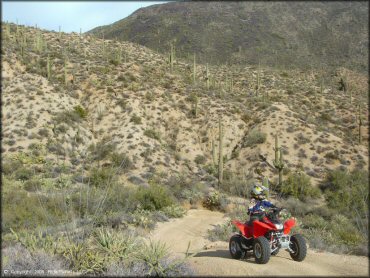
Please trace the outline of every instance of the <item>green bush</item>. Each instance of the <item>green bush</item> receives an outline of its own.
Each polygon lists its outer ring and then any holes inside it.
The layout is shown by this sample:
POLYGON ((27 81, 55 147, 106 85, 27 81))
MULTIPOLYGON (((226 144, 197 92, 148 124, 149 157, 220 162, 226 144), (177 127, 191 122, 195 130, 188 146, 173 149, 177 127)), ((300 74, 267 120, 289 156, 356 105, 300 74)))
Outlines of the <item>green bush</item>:
POLYGON ((18 160, 6 159, 3 158, 2 167, 2 173, 6 175, 10 175, 14 173, 15 171, 16 170, 22 167, 22 162, 18 160))
POLYGON ((74 107, 74 111, 77 113, 80 118, 84 119, 86 118, 88 113, 87 112, 84 108, 79 105, 78 105, 74 107))
POLYGON ((30 179, 33 175, 33 171, 30 169, 24 166, 17 168, 14 173, 14 177, 16 180, 20 180, 25 181, 30 179))
POLYGON ((237 228, 229 221, 223 224, 218 224, 211 230, 206 231, 208 232, 207 238, 211 241, 213 242, 216 241, 229 241, 232 234, 236 232, 237 230, 237 228))
POLYGON ((198 164, 204 164, 206 161, 206 157, 202 155, 197 155, 194 160, 195 163, 198 164))
POLYGON ((170 218, 178 218, 182 217, 186 214, 186 210, 182 207, 177 205, 170 205, 172 206, 168 206, 161 209, 165 214, 167 216, 170 218))
POLYGON ((91 144, 88 149, 91 153, 92 159, 96 161, 104 160, 105 159, 115 151, 116 147, 116 146, 114 143, 110 142, 110 139, 105 137, 101 141, 96 144, 91 144))
POLYGON ((115 169, 111 168, 92 168, 90 172, 89 180, 91 185, 98 187, 103 187, 109 186, 110 183, 115 182, 117 177, 115 174, 115 169))
POLYGON ((368 171, 356 170, 350 173, 346 171, 336 170, 328 173, 327 177, 321 186, 324 192, 329 207, 353 219, 357 226, 363 233, 367 233, 367 223, 363 220, 368 218, 369 214, 368 209, 369 200, 368 187, 368 171))
POLYGON ((165 187, 154 184, 152 185, 151 185, 147 188, 141 187, 139 188, 135 195, 135 199, 140 203, 141 207, 145 210, 160 210, 165 207, 173 205, 174 202, 169 191, 165 187))
POLYGON ((224 211, 227 204, 228 203, 225 195, 217 191, 212 191, 207 195, 203 201, 203 206, 211 210, 219 210, 224 211))
POLYGON ((228 192, 234 195, 249 199, 250 193, 251 187, 254 181, 255 180, 248 180, 246 181, 240 176, 235 175, 231 173, 228 175, 224 176, 224 180, 222 184, 222 189, 226 192, 228 192))
POLYGON ((305 200, 309 197, 314 198, 316 198, 320 196, 320 191, 318 188, 312 187, 310 179, 305 173, 301 172, 293 172, 295 173, 290 173, 287 178, 283 183, 278 189, 284 196, 292 196, 299 199, 300 200, 305 200))
POLYGON ((141 118, 142 117, 135 115, 137 114, 135 114, 131 117, 130 122, 132 122, 136 125, 138 125, 142 123, 141 118))
POLYGON ((160 141, 160 134, 156 131, 152 129, 148 129, 144 131, 144 135, 146 135, 146 136, 157 140, 160 141))
POLYGON ((75 106, 74 109, 57 113, 54 118, 54 122, 55 120, 56 124, 63 123, 69 125, 74 124, 72 123, 77 123, 81 122, 82 119, 86 118, 87 114, 87 112, 80 106, 75 106))
POLYGON ((261 132, 256 129, 253 129, 247 136, 244 142, 244 146, 247 147, 252 147, 258 144, 261 144, 265 142, 266 140, 267 135, 265 133, 261 132))
POLYGON ((34 230, 36 227, 43 226, 52 225, 52 223, 58 223, 67 217, 67 213, 65 211, 65 207, 60 197, 47 198, 46 196, 38 196, 32 195, 28 196, 26 191, 22 190, 10 190, 3 192, 2 221, 2 231, 9 232, 11 228, 16 231, 28 229, 34 230))
POLYGON ((120 169, 127 170, 131 169, 133 166, 133 164, 131 160, 126 154, 122 153, 112 153, 111 158, 112 163, 114 167, 120 167, 120 169))

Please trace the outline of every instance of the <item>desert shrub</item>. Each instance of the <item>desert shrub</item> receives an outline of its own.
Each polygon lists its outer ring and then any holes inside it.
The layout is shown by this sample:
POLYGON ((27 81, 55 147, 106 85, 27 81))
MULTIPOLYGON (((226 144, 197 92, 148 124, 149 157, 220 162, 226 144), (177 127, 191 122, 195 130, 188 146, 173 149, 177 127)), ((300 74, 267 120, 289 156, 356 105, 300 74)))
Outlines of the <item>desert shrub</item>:
POLYGON ((164 213, 164 214, 170 218, 178 218, 182 217, 186 214, 186 210, 182 207, 177 205, 170 205, 172 206, 168 206, 161 209, 164 213))
POLYGON ((330 115, 331 114, 325 113, 327 112, 323 112, 320 114, 320 118, 324 121, 331 121, 332 119, 330 115))
POLYGON ((335 236, 339 239, 338 240, 337 243, 351 246, 355 246, 359 244, 363 243, 363 241, 366 236, 362 235, 361 234, 351 222, 348 218, 343 215, 339 214, 337 214, 332 219, 330 228, 335 236))
POLYGON ((77 115, 82 119, 85 119, 86 118, 88 114, 86 110, 82 107, 79 105, 78 105, 74 107, 74 110, 77 115))
POLYGON ((38 250, 42 250, 50 254, 55 254, 57 251, 59 246, 64 242, 59 238, 57 239, 50 235, 45 234, 40 231, 38 232, 30 232, 26 231, 16 232, 12 229, 10 229, 11 233, 6 235, 7 240, 12 243, 19 243, 30 251, 34 252, 38 250))
MULTIPOLYGON (((149 267, 149 272, 148 270, 147 275, 152 276, 181 276, 185 274, 179 271, 184 271, 185 259, 171 259, 168 247, 163 243, 159 241, 157 242, 150 241, 149 244, 144 244, 142 251, 138 254, 137 258, 139 262, 143 263, 149 267)), ((189 268, 184 272, 190 274, 189 268)))
POLYGON ((327 222, 324 218, 318 215, 313 214, 309 214, 302 219, 302 228, 307 229, 325 229, 328 223, 327 222))
POLYGON ((128 221, 129 223, 139 227, 141 227, 145 229, 154 229, 156 224, 156 220, 158 219, 158 215, 154 215, 154 212, 157 212, 155 211, 151 211, 143 209, 138 209, 131 213, 129 218, 128 221))
POLYGON ((30 179, 24 182, 23 187, 26 191, 30 191, 31 192, 36 191, 40 186, 40 180, 36 178, 31 178, 33 179, 30 179))
POLYGON ((145 135, 150 138, 156 139, 156 140, 160 141, 160 134, 156 131, 153 129, 148 129, 144 131, 144 135, 145 135))
POLYGON ((135 197, 136 200, 140 203, 141 207, 145 210, 159 210, 168 206, 172 206, 174 202, 172 197, 170 193, 167 188, 155 184, 151 184, 148 188, 140 187, 137 191, 135 197))
POLYGON ((99 143, 95 144, 91 144, 88 149, 91 153, 92 159, 96 161, 103 160, 107 158, 116 148, 116 146, 114 143, 110 142, 110 139, 108 138, 103 138, 99 143))
POLYGON ((248 112, 244 113, 243 114, 241 117, 242 120, 246 123, 248 123, 252 118, 252 114, 248 112))
POLYGON ((49 134, 49 130, 45 128, 41 128, 38 132, 39 135, 43 137, 47 137, 49 134))
POLYGON ((25 181, 30 179, 33 175, 33 171, 29 168, 25 166, 22 166, 15 170, 14 174, 14 178, 17 180, 20 180, 25 181))
POLYGON ((311 211, 311 206, 310 206, 306 203, 294 197, 289 197, 288 199, 284 201, 283 207, 287 209, 293 216, 298 217, 302 217, 304 216, 311 211))
POLYGON ((10 159, 4 159, 3 157, 2 168, 2 173, 6 175, 10 175, 13 174, 15 170, 20 168, 21 166, 22 168, 22 162, 18 160, 10 159))
POLYGON ((114 167, 120 167, 120 169, 127 170, 131 169, 133 167, 133 163, 132 161, 126 154, 122 153, 112 153, 111 156, 111 160, 114 167))
POLYGON ((138 125, 142 123, 141 118, 142 117, 135 115, 137 114, 135 114, 131 117, 130 122, 132 122, 136 125, 138 125))
POLYGON ((369 198, 368 189, 368 171, 356 170, 350 173, 346 171, 338 170, 333 171, 329 172, 321 187, 324 191, 325 197, 328 203, 328 206, 349 217, 354 220, 354 223, 358 229, 367 234, 368 226, 366 219, 368 219, 369 214, 368 209, 369 198))
POLYGON ((198 97, 196 93, 194 92, 193 92, 185 98, 185 100, 191 103, 196 103, 198 99, 198 97))
MULTIPOLYGON (((59 257, 48 254, 41 250, 32 253, 20 244, 15 244, 17 245, 7 247, 2 250, 2 259, 3 263, 2 268, 8 270, 9 272, 14 271, 37 270, 41 270, 45 271, 46 276, 48 271, 54 270, 59 271, 64 269, 64 261, 59 257)), ((36 276, 42 275, 42 273, 31 273, 31 275, 36 276)))
POLYGON ((229 221, 223 224, 219 224, 215 225, 213 229, 207 231, 207 237, 210 241, 214 242, 215 241, 229 241, 231 236, 237 231, 237 228, 230 222, 232 221, 229 221))
POLYGON ((293 172, 295 173, 290 173, 285 181, 282 182, 284 183, 277 188, 283 195, 284 196, 292 196, 301 200, 305 200, 309 197, 316 198, 320 196, 320 191, 318 188, 312 187, 309 176, 308 176, 302 172, 293 172))
POLYGON ((252 147, 258 144, 261 144, 265 142, 266 140, 266 134, 257 130, 258 129, 253 129, 247 136, 244 142, 244 146, 247 147, 252 147))
POLYGON ((120 106, 122 110, 125 110, 127 106, 127 103, 125 99, 120 99, 116 101, 116 105, 120 106))
POLYGON ((230 175, 229 177, 225 178, 222 184, 222 189, 226 192, 228 192, 234 195, 239 196, 245 198, 249 198, 251 186, 253 181, 251 180, 245 181, 242 177, 234 175, 230 175))
POLYGON ((195 163, 198 164, 204 164, 206 161, 206 157, 202 155, 197 155, 194 160, 195 163))
POLYGON ((9 232, 11 228, 17 231, 25 229, 34 229, 39 226, 51 225, 51 218, 54 223, 59 221, 66 214, 63 207, 61 200, 56 197, 54 198, 48 198, 44 196, 36 197, 38 196, 32 195, 28 196, 26 191, 22 190, 11 190, 3 192, 2 231, 9 232))
POLYGON ((211 191, 213 192, 209 192, 207 196, 204 198, 203 202, 203 206, 211 210, 218 210, 225 211, 225 206, 226 206, 228 202, 225 195, 217 191, 211 191))
POLYGON ((325 154, 325 158, 332 159, 339 159, 339 152, 338 150, 334 150, 336 151, 328 152, 325 154))
POLYGON ((180 276, 187 276, 194 275, 194 272, 191 267, 187 264, 186 259, 180 259, 172 257, 171 256, 167 247, 164 243, 150 241, 148 244, 144 244, 138 253, 134 255, 135 259, 131 264, 124 261, 116 262, 110 265, 107 270, 106 275, 131 276, 129 277, 138 276, 167 276, 171 277, 180 276))
POLYGON ((137 239, 128 234, 124 233, 120 231, 115 231, 111 229, 102 227, 104 228, 99 228, 94 231, 93 236, 95 240, 96 244, 96 249, 100 252, 113 259, 121 259, 128 260, 137 250, 139 243, 137 239))
POLYGON ((101 254, 92 250, 88 247, 87 242, 79 243, 75 243, 71 242, 65 246, 61 252, 62 255, 66 261, 69 268, 74 271, 80 272, 85 275, 90 275, 92 274, 97 275, 103 273, 106 269, 105 264, 105 260, 104 255, 101 254))
POLYGON ((62 123, 64 123, 68 125, 72 125, 74 123, 78 123, 88 115, 86 113, 81 106, 76 106, 74 109, 57 113, 54 118, 54 120, 57 124, 62 123), (81 107, 79 108, 75 109, 77 108, 76 107, 81 107))
POLYGON ((190 189, 184 189, 181 193, 180 198, 183 199, 188 200, 191 205, 195 205, 202 200, 203 200, 204 196, 204 191, 196 188, 192 188, 190 189))
POLYGON ((98 187, 102 187, 103 188, 109 186, 109 184, 115 182, 117 177, 116 172, 114 168, 109 168, 103 167, 105 168, 92 168, 90 171, 89 180, 91 185, 98 187))

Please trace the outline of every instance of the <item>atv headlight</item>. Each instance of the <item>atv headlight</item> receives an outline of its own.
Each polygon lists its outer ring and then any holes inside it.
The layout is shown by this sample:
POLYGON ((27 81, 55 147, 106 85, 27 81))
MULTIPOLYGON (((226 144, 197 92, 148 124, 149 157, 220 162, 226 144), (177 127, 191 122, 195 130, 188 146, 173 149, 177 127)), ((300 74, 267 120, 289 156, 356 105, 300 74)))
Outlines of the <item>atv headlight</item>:
POLYGON ((275 224, 276 229, 280 230, 283 229, 283 224, 275 224))

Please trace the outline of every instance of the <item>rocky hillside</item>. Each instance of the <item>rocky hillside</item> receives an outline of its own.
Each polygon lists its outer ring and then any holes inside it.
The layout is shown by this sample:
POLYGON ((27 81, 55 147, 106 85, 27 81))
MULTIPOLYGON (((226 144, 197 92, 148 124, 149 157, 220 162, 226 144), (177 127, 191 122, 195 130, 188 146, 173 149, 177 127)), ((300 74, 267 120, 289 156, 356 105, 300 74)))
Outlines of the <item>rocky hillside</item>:
POLYGON ((49 32, 12 25, 5 25, 2 68, 3 116, 3 137, 2 152, 5 158, 23 152, 36 152, 43 163, 67 163, 76 175, 87 176, 85 166, 90 162, 99 168, 124 163, 121 178, 125 181, 142 184, 155 172, 184 173, 215 184, 214 165, 218 163, 219 121, 223 127, 223 149, 226 177, 231 173, 246 176, 267 176, 272 182, 277 176, 273 167, 275 138, 277 132, 287 166, 285 171, 301 168, 316 182, 323 178, 326 170, 340 167, 344 169, 367 168, 368 164, 367 136, 368 132, 367 77, 341 67, 328 75, 319 72, 277 71, 269 68, 212 66, 208 68, 209 83, 207 89, 206 74, 206 65, 196 64, 195 84, 193 80, 193 66, 179 60, 174 63, 172 71, 166 57, 147 48, 133 43, 98 39, 88 35, 69 34, 49 32), (346 80, 347 91, 340 90, 340 80, 346 80), (359 144, 359 112, 362 118, 361 139, 359 144), (256 91, 257 78, 260 80, 260 89, 256 91))
POLYGON ((366 72, 368 68, 368 2, 251 2, 175 2, 156 5, 140 9, 129 16, 110 25, 98 27, 88 32, 101 38, 114 39, 138 43, 165 54, 169 50, 171 41, 178 51, 179 56, 186 57, 195 53, 199 56, 203 62, 216 63, 258 64, 259 59, 263 65, 284 67, 317 68, 326 65, 337 67, 341 66, 366 72))

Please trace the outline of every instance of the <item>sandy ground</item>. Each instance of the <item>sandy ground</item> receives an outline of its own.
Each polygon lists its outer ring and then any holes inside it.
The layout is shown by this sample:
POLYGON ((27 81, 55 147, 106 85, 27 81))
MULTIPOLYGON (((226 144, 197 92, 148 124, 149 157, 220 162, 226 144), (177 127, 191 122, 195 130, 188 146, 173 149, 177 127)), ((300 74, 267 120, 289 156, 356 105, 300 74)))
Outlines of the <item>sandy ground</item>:
POLYGON ((286 276, 290 275, 299 276, 368 276, 369 272, 369 261, 367 257, 340 255, 329 253, 320 253, 309 249, 306 259, 302 262, 297 262, 293 261, 285 250, 280 251, 277 256, 272 256, 267 265, 260 265, 255 263, 252 253, 248 254, 247 258, 243 260, 235 260, 231 258, 228 248, 228 243, 224 242, 218 242, 212 243, 206 239, 207 230, 212 228, 213 225, 223 223, 225 220, 223 213, 204 210, 189 210, 187 215, 183 218, 159 224, 158 228, 152 232, 151 238, 155 240, 160 240, 166 243, 175 254, 184 254, 190 241, 189 253, 195 255, 190 258, 190 263, 196 271, 197 275, 212 276, 286 276))

